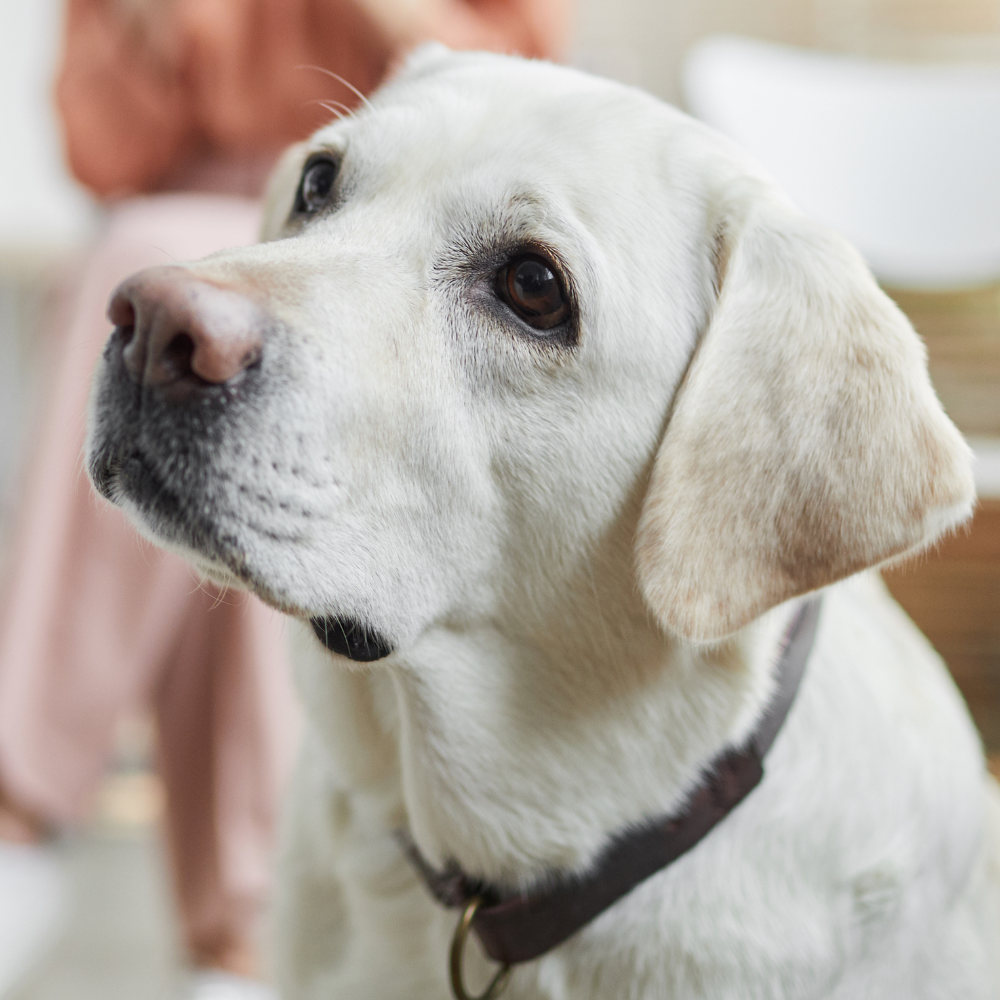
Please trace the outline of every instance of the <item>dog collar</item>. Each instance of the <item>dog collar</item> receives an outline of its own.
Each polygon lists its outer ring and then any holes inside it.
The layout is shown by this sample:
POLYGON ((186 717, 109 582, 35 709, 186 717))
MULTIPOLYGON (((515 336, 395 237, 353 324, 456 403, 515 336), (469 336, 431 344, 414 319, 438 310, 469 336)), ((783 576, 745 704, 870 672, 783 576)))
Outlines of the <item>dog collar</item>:
POLYGON ((487 955, 503 965, 482 998, 498 996, 512 965, 532 960, 561 944, 631 890, 690 850, 748 795, 763 777, 763 761, 786 717, 796 693, 816 635, 822 598, 817 597, 802 603, 785 634, 777 669, 777 685, 770 703, 751 736, 741 747, 724 751, 705 769, 706 777, 690 795, 683 812, 646 822, 617 834, 584 874, 546 881, 534 892, 505 897, 499 890, 467 876, 453 862, 440 871, 431 866, 408 837, 401 838, 408 857, 430 891, 443 905, 464 910, 452 944, 451 979, 457 1000, 470 1000, 462 984, 462 954, 469 929, 475 931, 487 955))

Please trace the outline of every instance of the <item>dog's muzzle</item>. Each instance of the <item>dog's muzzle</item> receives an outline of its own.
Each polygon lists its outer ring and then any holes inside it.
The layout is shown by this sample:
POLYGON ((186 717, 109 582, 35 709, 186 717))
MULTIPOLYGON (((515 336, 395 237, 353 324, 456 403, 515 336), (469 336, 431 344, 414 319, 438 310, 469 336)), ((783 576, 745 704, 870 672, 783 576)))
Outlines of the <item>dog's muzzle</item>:
POLYGON ((253 434, 265 396, 263 366, 265 344, 275 325, 267 313, 237 289, 213 285, 179 266, 152 268, 126 279, 114 292, 107 312, 115 327, 104 349, 104 362, 96 382, 88 470, 97 491, 114 503, 127 503, 163 541, 183 545, 225 565, 243 579, 241 544, 233 528, 249 486, 235 482, 233 456, 253 434))

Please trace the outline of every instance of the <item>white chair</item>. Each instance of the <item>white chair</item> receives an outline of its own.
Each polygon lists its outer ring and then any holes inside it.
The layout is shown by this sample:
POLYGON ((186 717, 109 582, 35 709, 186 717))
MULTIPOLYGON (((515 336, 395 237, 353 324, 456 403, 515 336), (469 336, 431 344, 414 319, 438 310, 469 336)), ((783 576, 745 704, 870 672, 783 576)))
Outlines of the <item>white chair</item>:
POLYGON ((862 250, 879 279, 895 287, 924 290, 956 290, 1000 281, 1000 65, 922 64, 882 61, 789 48, 736 37, 712 37, 695 46, 686 60, 683 82, 686 101, 693 114, 739 141, 756 156, 805 212, 841 231, 862 250))

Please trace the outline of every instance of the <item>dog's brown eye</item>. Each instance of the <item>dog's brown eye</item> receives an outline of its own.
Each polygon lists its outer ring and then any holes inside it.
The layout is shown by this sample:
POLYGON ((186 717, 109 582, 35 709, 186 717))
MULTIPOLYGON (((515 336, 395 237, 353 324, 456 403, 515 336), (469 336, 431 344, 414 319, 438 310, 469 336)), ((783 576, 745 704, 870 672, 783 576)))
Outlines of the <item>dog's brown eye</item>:
POLYGON ((497 275, 497 290, 502 299, 527 323, 535 329, 547 330, 562 324, 570 315, 570 306, 565 297, 561 283, 552 266, 543 258, 535 254, 526 254, 513 258, 497 275))
POLYGON ((314 213, 326 204, 332 191, 337 172, 337 164, 329 157, 319 157, 308 162, 303 172, 296 199, 295 212, 302 214, 314 213))

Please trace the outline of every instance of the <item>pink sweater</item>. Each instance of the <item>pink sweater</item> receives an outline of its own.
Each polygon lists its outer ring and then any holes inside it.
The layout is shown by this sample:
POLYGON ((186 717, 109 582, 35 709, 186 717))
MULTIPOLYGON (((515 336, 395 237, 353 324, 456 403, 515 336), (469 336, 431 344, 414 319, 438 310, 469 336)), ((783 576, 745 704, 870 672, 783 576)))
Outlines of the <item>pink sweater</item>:
POLYGON ((391 37, 384 18, 379 23, 361 0, 68 0, 65 39, 56 92, 69 162, 77 178, 102 197, 182 187, 192 164, 202 160, 270 160, 284 145, 304 137, 331 117, 316 101, 331 100, 351 105, 357 100, 348 88, 308 65, 335 71, 364 93, 374 89, 402 49, 431 37, 457 48, 483 48, 557 59, 566 44, 572 0, 426 0, 416 5, 420 14, 406 30, 391 37))

